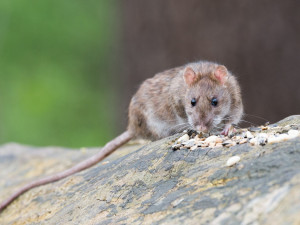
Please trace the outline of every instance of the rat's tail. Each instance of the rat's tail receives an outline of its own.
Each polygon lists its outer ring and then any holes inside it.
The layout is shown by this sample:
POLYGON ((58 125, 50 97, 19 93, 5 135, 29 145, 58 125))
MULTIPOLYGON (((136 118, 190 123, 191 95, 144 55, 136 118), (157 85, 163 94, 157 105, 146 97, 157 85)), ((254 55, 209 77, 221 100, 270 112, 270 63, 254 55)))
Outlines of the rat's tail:
POLYGON ((131 133, 128 131, 123 132, 123 133, 106 144, 98 153, 91 157, 77 164, 69 169, 57 173, 31 182, 22 187, 15 192, 8 198, 0 204, 0 212, 19 196, 25 192, 35 187, 54 182, 62 179, 83 170, 88 168, 96 164, 103 159, 109 155, 113 152, 118 148, 129 141, 132 137, 131 133))

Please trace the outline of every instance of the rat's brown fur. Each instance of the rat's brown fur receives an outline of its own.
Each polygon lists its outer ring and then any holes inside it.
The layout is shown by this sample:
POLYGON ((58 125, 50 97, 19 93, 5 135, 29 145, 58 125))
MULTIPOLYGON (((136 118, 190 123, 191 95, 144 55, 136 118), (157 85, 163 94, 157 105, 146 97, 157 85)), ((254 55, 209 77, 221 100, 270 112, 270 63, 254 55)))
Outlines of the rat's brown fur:
POLYGON ((234 123, 238 123, 241 118, 243 112, 243 108, 239 86, 235 78, 229 73, 225 67, 212 62, 199 61, 201 62, 192 63, 159 73, 152 78, 146 80, 140 87, 136 94, 133 96, 129 106, 129 121, 127 131, 117 137, 105 145, 99 153, 67 170, 61 172, 32 182, 22 187, 12 194, 10 197, 0 204, 0 212, 21 194, 35 187, 57 181, 94 165, 131 139, 140 137, 153 140, 156 140, 184 130, 188 128, 199 129, 203 131, 208 131, 225 124, 224 131, 226 135, 230 126, 234 123), (215 96, 219 102, 217 107, 211 106, 211 100, 215 96), (191 98, 198 100, 196 106, 191 105, 191 98), (187 76, 187 69, 189 73, 187 76))
POLYGON ((177 114, 181 118, 186 119, 186 114, 184 108, 184 102, 183 102, 185 91, 183 87, 183 78, 178 76, 179 72, 185 67, 179 67, 174 69, 173 69, 156 74, 153 78, 147 79, 140 87, 137 92, 132 98, 129 107, 129 121, 128 128, 136 137, 149 139, 152 140, 156 140, 161 138, 167 136, 173 125, 176 125, 176 118, 177 114), (168 124, 168 128, 163 131, 159 131, 150 123, 154 123, 157 121, 158 123, 162 122, 168 124))
POLYGON ((239 122, 243 112, 243 108, 239 86, 234 76, 225 69, 227 73, 227 78, 224 84, 220 84, 220 81, 215 77, 214 72, 220 65, 215 63, 200 61, 201 62, 191 63, 185 66, 176 68, 159 73, 152 78, 148 79, 142 84, 137 92, 132 99, 129 108, 129 121, 128 130, 136 136, 153 140, 159 139, 184 130, 187 128, 191 128, 195 129, 201 123, 210 130, 220 125, 221 120, 218 124, 213 123, 213 119, 218 116, 226 118, 225 125, 239 122), (183 75, 186 68, 191 68, 197 75, 194 83, 190 86, 185 83, 183 75), (210 99, 216 95, 220 99, 218 107, 213 108, 210 103, 210 99), (192 107, 190 102, 193 97, 197 97, 198 103, 197 107, 192 107), (178 126, 181 122, 183 126, 178 126))

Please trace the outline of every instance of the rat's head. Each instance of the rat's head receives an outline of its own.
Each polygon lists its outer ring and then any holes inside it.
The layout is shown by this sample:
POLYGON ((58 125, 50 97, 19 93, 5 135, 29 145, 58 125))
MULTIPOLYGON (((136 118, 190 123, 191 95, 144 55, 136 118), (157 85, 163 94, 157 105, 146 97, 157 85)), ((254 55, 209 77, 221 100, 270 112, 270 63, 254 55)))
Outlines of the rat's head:
POLYGON ((225 66, 219 65, 215 65, 210 68, 204 71, 198 71, 188 66, 184 69, 183 76, 185 83, 187 86, 187 92, 185 98, 185 107, 189 123, 192 127, 198 131, 208 132, 214 128, 218 128, 218 126, 225 118, 229 113, 231 101, 230 94, 226 85, 229 77, 230 76, 225 66))

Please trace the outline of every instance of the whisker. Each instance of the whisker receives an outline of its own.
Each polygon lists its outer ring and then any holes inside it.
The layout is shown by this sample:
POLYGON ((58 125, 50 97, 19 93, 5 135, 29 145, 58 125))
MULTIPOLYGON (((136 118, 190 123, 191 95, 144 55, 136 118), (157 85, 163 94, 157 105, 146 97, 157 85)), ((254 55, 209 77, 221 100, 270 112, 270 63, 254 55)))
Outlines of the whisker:
MULTIPOLYGON (((184 129, 191 128, 191 125, 189 124, 185 124, 187 125, 183 125, 182 127, 178 127, 174 130, 178 131, 184 129)), ((174 129, 174 128, 173 127, 173 129, 174 129)))
POLYGON ((175 125, 174 127, 182 125, 186 125, 190 123, 185 122, 187 123, 183 123, 175 125))
POLYGON ((181 133, 182 131, 187 129, 191 127, 188 126, 180 128, 173 130, 172 129, 170 133, 172 134, 181 133))
POLYGON ((241 120, 239 121, 244 122, 250 124, 252 126, 259 126, 259 125, 249 121, 245 120, 241 120))
MULTIPOLYGON (((252 122, 248 121, 244 119, 241 119, 240 122, 244 122, 250 124, 252 126, 257 126, 259 125, 252 122)), ((222 120, 225 121, 230 121, 231 119, 227 117, 226 117, 222 120)))
POLYGON ((270 121, 262 117, 250 114, 246 114, 246 113, 243 115, 248 116, 260 119, 266 121, 264 122, 268 122, 270 121))
POLYGON ((174 130, 178 129, 182 129, 184 127, 190 126, 190 124, 186 123, 182 123, 184 124, 180 124, 173 126, 172 125, 169 129, 168 127, 168 130, 172 129, 176 129, 174 130))
POLYGON ((186 129, 190 128, 192 126, 188 123, 180 123, 182 124, 177 124, 177 125, 166 128, 163 130, 167 130, 169 133, 174 134, 179 133, 186 129))

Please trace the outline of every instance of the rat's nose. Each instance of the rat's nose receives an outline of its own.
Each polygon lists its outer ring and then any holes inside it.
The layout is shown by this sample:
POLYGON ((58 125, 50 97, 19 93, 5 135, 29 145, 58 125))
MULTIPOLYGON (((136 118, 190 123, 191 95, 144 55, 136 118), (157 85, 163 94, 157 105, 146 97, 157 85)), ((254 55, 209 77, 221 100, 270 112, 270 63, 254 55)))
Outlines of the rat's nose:
POLYGON ((208 128, 204 125, 197 125, 196 128, 197 131, 202 132, 207 132, 208 130, 208 128))

